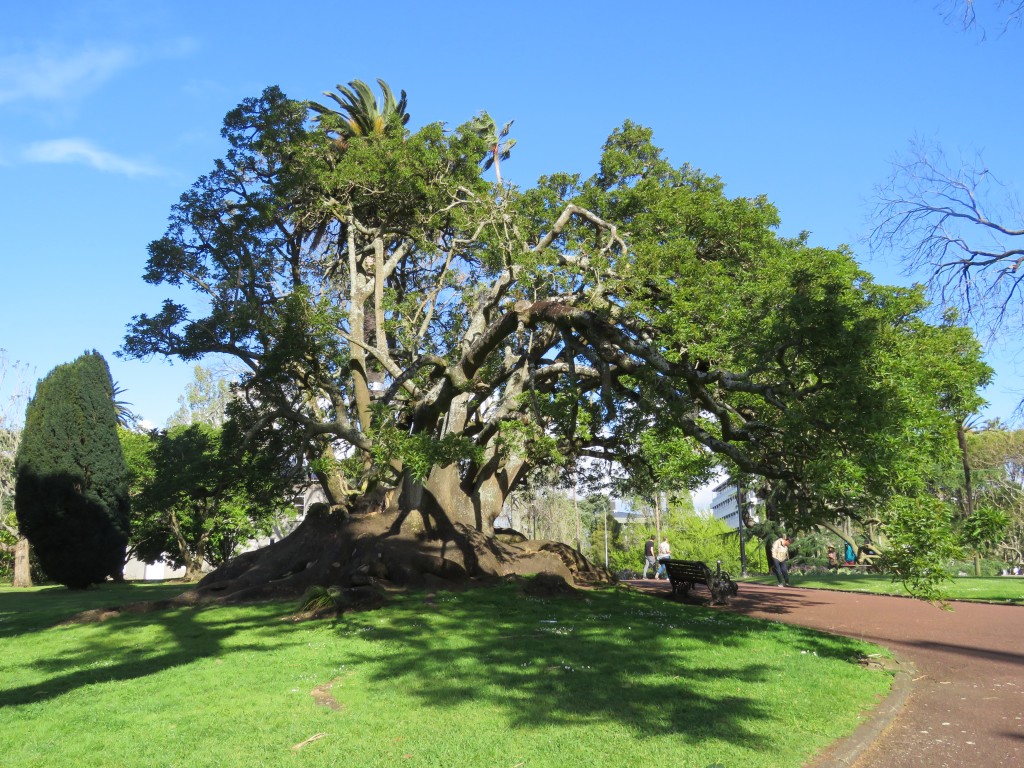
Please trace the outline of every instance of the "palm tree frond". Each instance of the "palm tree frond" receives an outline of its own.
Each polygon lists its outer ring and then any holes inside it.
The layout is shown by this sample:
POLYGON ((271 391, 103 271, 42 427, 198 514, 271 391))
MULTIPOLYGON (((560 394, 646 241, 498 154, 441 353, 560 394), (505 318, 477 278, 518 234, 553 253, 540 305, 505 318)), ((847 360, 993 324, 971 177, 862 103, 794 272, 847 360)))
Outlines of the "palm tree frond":
POLYGON ((369 86, 363 81, 356 79, 351 81, 346 85, 336 84, 337 93, 325 92, 339 107, 335 110, 314 102, 310 102, 310 109, 317 113, 316 122, 323 122, 322 118, 329 113, 337 114, 341 119, 341 127, 329 129, 340 133, 342 140, 358 136, 383 135, 389 132, 395 124, 405 126, 411 117, 406 111, 407 105, 407 93, 401 90, 401 99, 396 101, 390 86, 383 80, 378 78, 377 82, 381 88, 382 98, 380 105, 369 86))

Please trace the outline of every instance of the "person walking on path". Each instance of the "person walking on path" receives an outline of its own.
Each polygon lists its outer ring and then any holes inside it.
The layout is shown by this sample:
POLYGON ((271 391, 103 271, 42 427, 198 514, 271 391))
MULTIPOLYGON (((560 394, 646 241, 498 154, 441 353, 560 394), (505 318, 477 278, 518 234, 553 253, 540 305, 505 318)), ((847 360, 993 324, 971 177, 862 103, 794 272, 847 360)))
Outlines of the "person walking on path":
POLYGON ((786 533, 772 544, 771 551, 772 565, 772 569, 776 577, 779 587, 787 587, 791 586, 789 579, 789 572, 787 563, 789 556, 788 548, 791 542, 790 538, 786 533))
POLYGON ((659 546, 658 558, 657 559, 659 566, 656 574, 656 578, 668 578, 665 564, 671 557, 670 545, 666 537, 659 546))
POLYGON ((658 567, 655 552, 655 542, 653 537, 648 537, 644 547, 644 557, 645 559, 643 571, 643 578, 647 579, 648 568, 652 568, 652 573, 656 574, 658 567))

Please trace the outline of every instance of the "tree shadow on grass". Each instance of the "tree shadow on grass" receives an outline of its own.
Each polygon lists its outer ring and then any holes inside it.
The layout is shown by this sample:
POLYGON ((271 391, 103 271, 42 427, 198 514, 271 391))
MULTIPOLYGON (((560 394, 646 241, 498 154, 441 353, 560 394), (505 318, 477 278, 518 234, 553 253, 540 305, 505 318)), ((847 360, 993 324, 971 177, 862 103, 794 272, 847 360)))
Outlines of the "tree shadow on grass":
MULTIPOLYGON (((89 633, 67 649, 44 658, 35 658, 24 666, 42 677, 39 681, 15 687, 0 687, 0 708, 48 701, 88 685, 138 679, 205 658, 219 657, 226 653, 270 650, 288 642, 283 626, 273 627, 275 641, 266 643, 264 632, 259 642, 226 644, 229 639, 240 632, 266 627, 271 620, 267 615, 236 615, 228 609, 186 608, 123 615, 101 623, 67 629, 89 633)), ((9 670, 18 663, 7 658, 5 664, 9 670)))
POLYGON ((28 589, 0 589, 0 639, 13 637, 51 627, 82 611, 110 606, 120 606, 138 601, 160 600, 175 597, 194 585, 188 583, 168 581, 155 583, 107 583, 84 590, 70 590, 61 586, 52 586, 28 589))
POLYGON ((454 708, 468 703, 502 710, 511 729, 616 721, 644 738, 670 734, 690 745, 713 739, 751 749, 791 749, 791 717, 780 718, 777 703, 790 697, 794 690, 783 659, 772 655, 796 638, 802 649, 819 657, 848 661, 857 658, 859 643, 700 608, 663 603, 614 591, 593 592, 586 597, 542 598, 519 597, 510 613, 508 595, 496 601, 496 593, 482 590, 453 596, 410 599, 379 626, 357 616, 342 618, 339 630, 360 633, 370 645, 364 656, 347 661, 377 666, 370 683, 403 690, 429 708, 454 708))
MULTIPOLYGON (((607 589, 568 597, 528 597, 514 585, 466 592, 408 595, 379 612, 344 615, 336 630, 361 640, 338 644, 339 662, 366 670, 366 681, 379 693, 410 698, 425 708, 457 710, 468 702, 497 710, 512 730, 614 723, 643 738, 670 735, 686 746, 712 740, 752 750, 792 750, 792 720, 776 703, 797 696, 784 654, 792 658, 792 642, 822 658, 851 660, 861 646, 855 641, 749 619, 742 616, 607 589)), ((307 641, 304 635, 275 620, 276 610, 185 608, 142 614, 126 614, 107 622, 67 630, 80 634, 64 647, 49 631, 39 638, 53 643, 53 652, 40 651, 27 663, 34 681, 0 691, 0 708, 51 700, 91 684, 138 679, 203 659, 241 652, 266 652, 307 641)), ((9 670, 18 664, 17 657, 4 659, 9 670)), ((799 706, 815 706, 812 696, 799 706)))

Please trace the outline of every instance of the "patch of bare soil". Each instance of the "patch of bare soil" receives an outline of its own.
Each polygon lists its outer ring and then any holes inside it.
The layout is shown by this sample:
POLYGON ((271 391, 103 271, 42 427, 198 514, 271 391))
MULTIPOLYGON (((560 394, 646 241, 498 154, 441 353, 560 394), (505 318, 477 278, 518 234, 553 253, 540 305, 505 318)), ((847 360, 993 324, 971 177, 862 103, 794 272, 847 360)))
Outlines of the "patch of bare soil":
POLYGON ((340 711, 344 709, 344 705, 339 702, 331 693, 332 688, 339 681, 336 679, 316 687, 312 690, 311 694, 316 704, 322 706, 326 707, 334 711, 340 711))

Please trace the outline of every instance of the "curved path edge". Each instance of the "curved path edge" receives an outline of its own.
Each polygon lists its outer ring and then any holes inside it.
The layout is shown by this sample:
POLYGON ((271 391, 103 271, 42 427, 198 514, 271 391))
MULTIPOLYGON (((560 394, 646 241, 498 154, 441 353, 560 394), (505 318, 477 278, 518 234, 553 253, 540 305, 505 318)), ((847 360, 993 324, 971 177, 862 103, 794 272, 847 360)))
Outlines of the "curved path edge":
POLYGON ((805 764, 805 768, 842 768, 855 765, 858 759, 868 751, 894 722, 905 706, 910 696, 917 670, 912 662, 900 658, 894 654, 892 661, 895 667, 893 682, 888 696, 866 715, 865 721, 851 734, 834 742, 809 762, 805 764))
MULTIPOLYGON (((810 768, 848 767, 865 768, 961 768, 966 765, 1024 765, 1024 606, 953 601, 946 610, 932 604, 904 597, 797 588, 787 589, 745 582, 728 605, 717 608, 867 641, 890 649, 902 670, 897 675, 891 692, 852 735, 838 741, 807 763, 810 768)), ((667 581, 635 580, 625 584, 646 593, 666 598, 671 593, 667 581)), ((710 596, 705 587, 697 587, 686 602, 707 604, 710 596)))

